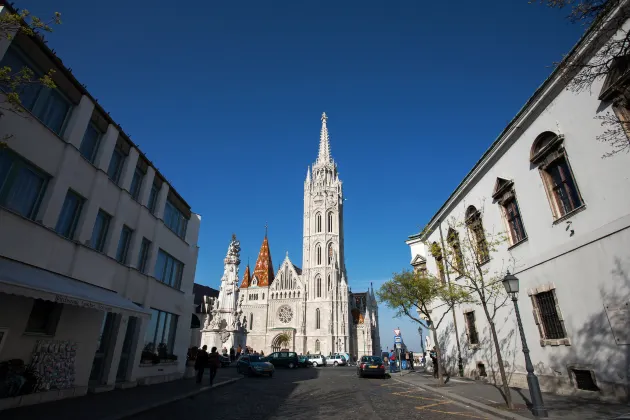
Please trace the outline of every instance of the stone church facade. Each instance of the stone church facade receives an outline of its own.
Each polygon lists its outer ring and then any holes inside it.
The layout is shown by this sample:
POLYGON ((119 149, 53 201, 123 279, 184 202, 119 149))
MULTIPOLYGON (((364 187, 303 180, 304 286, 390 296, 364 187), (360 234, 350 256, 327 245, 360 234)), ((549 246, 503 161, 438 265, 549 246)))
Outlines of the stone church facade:
MULTIPOLYGON (((304 354, 316 354, 347 353, 354 357, 360 357, 364 354, 379 354, 380 342, 378 323, 378 309, 373 288, 363 293, 352 293, 349 287, 344 258, 343 209, 343 191, 336 164, 331 156, 326 114, 323 113, 318 157, 315 163, 308 168, 304 188, 303 248, 302 269, 295 265, 287 254, 275 273, 269 243, 265 234, 254 268, 246 267, 237 292, 237 310, 240 328, 229 343, 235 345, 246 345, 257 351, 271 352, 286 349, 304 354)), ((221 297, 217 301, 220 306, 221 297)))

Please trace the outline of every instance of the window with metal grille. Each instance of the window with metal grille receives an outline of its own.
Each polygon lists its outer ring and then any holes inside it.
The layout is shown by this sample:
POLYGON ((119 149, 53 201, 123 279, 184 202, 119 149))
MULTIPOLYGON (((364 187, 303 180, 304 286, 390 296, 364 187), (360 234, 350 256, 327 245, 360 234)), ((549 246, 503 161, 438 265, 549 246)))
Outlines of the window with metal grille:
POLYGON ((544 335, 544 339, 558 339, 567 338, 561 321, 558 315, 556 303, 553 290, 552 291, 542 292, 535 295, 535 300, 537 305, 541 323, 543 327, 544 335))
POLYGON ((571 369, 575 379, 576 386, 578 389, 590 391, 598 391, 599 389, 596 384, 594 380, 594 376, 592 371, 588 370, 578 369, 571 369))
POLYGON ((475 322, 475 318, 474 311, 464 313, 468 332, 469 344, 479 344, 478 334, 476 329, 475 322))
POLYGON ((485 366, 483 363, 479 362, 478 364, 477 362, 477 368, 479 375, 480 376, 487 377, 485 366))

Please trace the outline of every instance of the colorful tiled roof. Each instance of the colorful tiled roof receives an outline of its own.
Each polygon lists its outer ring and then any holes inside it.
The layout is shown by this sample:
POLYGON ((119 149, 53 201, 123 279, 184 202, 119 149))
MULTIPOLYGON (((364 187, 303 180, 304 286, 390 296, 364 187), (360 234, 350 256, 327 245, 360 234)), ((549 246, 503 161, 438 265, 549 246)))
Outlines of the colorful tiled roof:
POLYGON ((245 288, 249 287, 251 279, 249 263, 246 268, 240 288, 245 288))
POLYGON ((270 286, 273 281, 274 277, 274 272, 273 267, 267 236, 265 236, 258 256, 254 270, 254 276, 258 281, 258 287, 265 287, 270 286))

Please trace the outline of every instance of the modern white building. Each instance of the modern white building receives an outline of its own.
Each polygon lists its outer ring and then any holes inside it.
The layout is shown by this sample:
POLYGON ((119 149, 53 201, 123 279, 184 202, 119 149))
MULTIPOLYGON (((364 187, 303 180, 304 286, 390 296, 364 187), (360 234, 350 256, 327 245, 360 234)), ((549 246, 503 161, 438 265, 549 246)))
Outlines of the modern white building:
POLYGON ((208 324, 202 331, 201 344, 218 347, 247 346, 266 353, 286 348, 296 352, 316 354, 347 353, 354 357, 360 357, 364 354, 378 354, 380 343, 378 324, 378 309, 373 289, 360 293, 352 293, 349 288, 344 256, 343 191, 336 164, 331 157, 326 113, 322 117, 318 158, 308 170, 304 184, 303 263, 302 268, 295 265, 287 254, 275 273, 268 238, 265 234, 253 271, 246 267, 239 287, 235 287, 233 277, 239 270, 238 253, 230 249, 240 249, 234 237, 225 259, 225 269, 221 284, 220 294, 217 299, 203 298, 206 306, 198 315, 210 314, 205 319, 208 324), (289 343, 281 341, 288 336, 289 343), (214 341, 220 336, 221 342, 214 341), (204 329, 207 333, 204 340, 204 329))
MULTIPOLYGON (((508 240, 479 261, 479 266, 500 281, 508 269, 520 279, 519 302, 524 331, 542 390, 625 399, 630 385, 628 363, 630 282, 630 154, 622 153, 602 159, 610 150, 610 144, 596 140, 606 129, 596 117, 615 112, 621 119, 628 115, 626 95, 628 69, 615 66, 625 60, 616 60, 607 79, 596 80, 591 89, 577 92, 567 89, 566 66, 561 64, 533 95, 432 218, 423 232, 408 238, 414 269, 425 270, 455 285, 463 283, 455 270, 439 270, 443 250, 452 251, 460 245, 454 239, 469 236, 479 249, 485 248, 486 234, 505 232, 508 240), (453 229, 453 220, 463 223, 453 229)), ((454 309, 459 338, 450 313, 439 331, 439 341, 444 342, 448 368, 457 372, 457 338, 460 342, 465 374, 474 377, 495 374, 496 381, 500 380, 486 316, 478 305, 460 305, 454 309)), ((495 318, 508 378, 512 385, 526 387, 526 371, 512 302, 508 301, 495 318)), ((607 38, 590 30, 569 54, 569 59, 582 58, 588 63, 607 38)), ((630 29, 627 20, 619 31, 630 29)), ((616 8, 610 16, 618 16, 616 8)))
MULTIPOLYGON (((8 137, 7 147, 0 149, 0 362, 17 359, 34 368, 40 375, 39 389, 21 397, 0 396, 0 409, 82 395, 90 389, 95 392, 180 378, 184 373, 191 326, 192 290, 198 252, 197 241, 201 220, 171 185, 45 44, 37 38, 19 34, 11 40, 0 39, 0 66, 10 66, 17 71, 28 65, 37 75, 54 69, 55 90, 35 84, 20 92, 20 96, 26 110, 21 116, 4 109, 0 121, 0 138, 8 137)), ((34 391, 28 381, 20 392, 34 391)))

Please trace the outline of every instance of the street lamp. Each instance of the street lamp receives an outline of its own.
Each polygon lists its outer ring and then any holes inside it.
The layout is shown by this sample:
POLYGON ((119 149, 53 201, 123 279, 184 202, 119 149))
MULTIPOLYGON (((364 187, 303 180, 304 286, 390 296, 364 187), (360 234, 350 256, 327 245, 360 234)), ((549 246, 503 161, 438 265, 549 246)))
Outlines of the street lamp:
POLYGON ((364 350, 364 354, 363 356, 367 355, 366 354, 366 346, 365 333, 365 329, 363 330, 363 334, 364 350))
POLYGON ((538 379, 534 372, 534 368, 530 357, 525 335, 523 329, 520 313, 518 305, 519 279, 508 271, 502 282, 506 291, 511 297, 514 303, 518 326, 522 342, 527 374, 527 381, 532 403, 532 413, 537 417, 548 417, 547 409, 545 409, 541 392, 538 379))

